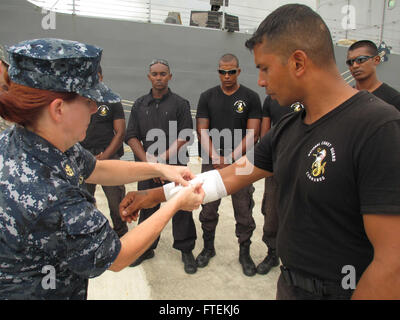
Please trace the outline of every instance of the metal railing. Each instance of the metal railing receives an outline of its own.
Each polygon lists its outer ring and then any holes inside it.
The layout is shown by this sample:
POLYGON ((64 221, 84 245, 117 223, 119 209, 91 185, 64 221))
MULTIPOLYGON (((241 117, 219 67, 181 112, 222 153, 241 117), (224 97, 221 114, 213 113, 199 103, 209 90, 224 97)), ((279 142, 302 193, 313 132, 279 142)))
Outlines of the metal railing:
MULTIPOLYGON (((158 23, 162 24, 172 20, 168 20, 170 12, 179 18, 178 24, 185 26, 190 26, 190 17, 192 11, 209 11, 211 8, 209 0, 199 0, 195 1, 197 7, 189 7, 190 2, 185 0, 172 0, 168 1, 158 0, 26 0, 29 2, 41 8, 55 12, 94 17, 99 17, 144 22, 158 23)), ((243 5, 241 0, 231 0, 228 7, 224 7, 222 11, 228 14, 238 16, 239 20, 240 32, 252 33, 259 24, 270 11, 259 7, 254 7, 243 5)))

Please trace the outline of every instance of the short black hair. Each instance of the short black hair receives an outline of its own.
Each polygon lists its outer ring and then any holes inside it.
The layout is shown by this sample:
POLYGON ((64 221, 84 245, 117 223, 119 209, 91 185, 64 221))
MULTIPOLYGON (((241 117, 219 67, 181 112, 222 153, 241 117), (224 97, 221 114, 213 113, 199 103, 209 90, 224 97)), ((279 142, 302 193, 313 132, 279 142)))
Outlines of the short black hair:
POLYGON ((363 47, 367 48, 368 52, 372 55, 374 56, 378 55, 378 49, 375 43, 369 40, 359 40, 351 45, 348 49, 348 51, 350 51, 363 47))
POLYGON ((267 40, 269 50, 280 53, 284 58, 288 58, 295 50, 301 50, 305 52, 316 65, 323 66, 328 62, 335 63, 335 58, 332 38, 329 29, 319 14, 307 6, 299 4, 288 4, 280 7, 275 10, 265 18, 251 38, 247 40, 245 44, 248 49, 253 50, 255 45, 267 40))
POLYGON ((237 64, 237 67, 239 67, 239 59, 234 54, 230 53, 225 53, 227 54, 223 54, 219 60, 219 62, 221 61, 225 62, 229 62, 235 60, 237 64))

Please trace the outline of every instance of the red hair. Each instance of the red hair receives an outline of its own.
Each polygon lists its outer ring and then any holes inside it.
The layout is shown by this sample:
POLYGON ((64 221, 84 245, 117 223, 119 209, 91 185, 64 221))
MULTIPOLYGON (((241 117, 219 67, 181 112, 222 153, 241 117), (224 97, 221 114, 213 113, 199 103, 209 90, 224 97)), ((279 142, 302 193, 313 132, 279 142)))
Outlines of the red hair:
POLYGON ((78 96, 76 93, 64 92, 56 92, 33 88, 18 84, 10 81, 6 75, 6 81, 9 83, 8 90, 0 92, 0 116, 9 121, 17 123, 23 126, 34 123, 43 109, 56 99, 61 99, 65 101, 73 100, 78 96))

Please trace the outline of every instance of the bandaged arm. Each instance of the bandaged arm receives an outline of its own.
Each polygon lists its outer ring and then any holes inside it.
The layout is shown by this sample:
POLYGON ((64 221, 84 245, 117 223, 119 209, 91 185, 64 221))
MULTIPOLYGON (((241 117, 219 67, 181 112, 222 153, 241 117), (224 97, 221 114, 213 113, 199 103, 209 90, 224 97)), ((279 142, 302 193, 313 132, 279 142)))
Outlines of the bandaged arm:
MULTIPOLYGON (((201 182, 205 195, 204 199, 202 203, 205 204, 222 198, 228 195, 224 183, 218 170, 212 170, 196 175, 196 178, 192 179, 189 183, 194 184, 201 182)), ((176 186, 174 182, 163 185, 164 194, 167 201, 173 197, 177 192, 183 188, 183 186, 176 186)))

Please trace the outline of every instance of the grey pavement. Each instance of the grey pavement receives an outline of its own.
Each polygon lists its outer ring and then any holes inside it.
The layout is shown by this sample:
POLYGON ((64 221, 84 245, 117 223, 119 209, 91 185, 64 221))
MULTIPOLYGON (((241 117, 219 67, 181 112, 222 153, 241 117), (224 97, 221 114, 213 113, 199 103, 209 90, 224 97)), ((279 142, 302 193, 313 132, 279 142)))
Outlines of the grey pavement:
MULTIPOLYGON (((274 268, 266 275, 245 276, 238 261, 239 247, 235 233, 235 221, 230 197, 225 197, 221 202, 219 223, 217 227, 215 240, 216 256, 211 259, 207 267, 198 269, 197 273, 190 275, 184 272, 180 252, 172 248, 172 225, 170 221, 163 231, 154 258, 145 261, 140 265, 133 268, 129 267, 118 273, 107 271, 100 276, 89 281, 88 300, 95 300, 101 299, 108 300, 239 300, 275 300, 277 279, 279 275, 279 268, 274 268)), ((264 185, 264 181, 260 180, 254 184, 256 190, 254 194, 255 202, 253 213, 257 226, 252 237, 251 255, 256 265, 264 259, 267 251, 266 245, 262 241, 263 216, 260 211, 264 185)), ((193 252, 196 257, 203 247, 201 226, 198 217, 200 209, 193 212, 197 231, 197 237, 196 246, 193 252)), ((101 187, 97 186, 96 195, 99 209, 109 218, 107 203, 101 187)), ((200 162, 192 158, 190 166, 194 173, 200 173, 200 162)), ((126 185, 127 191, 136 190, 136 183, 126 185)), ((134 228, 137 223, 133 222, 128 228, 134 228)))

